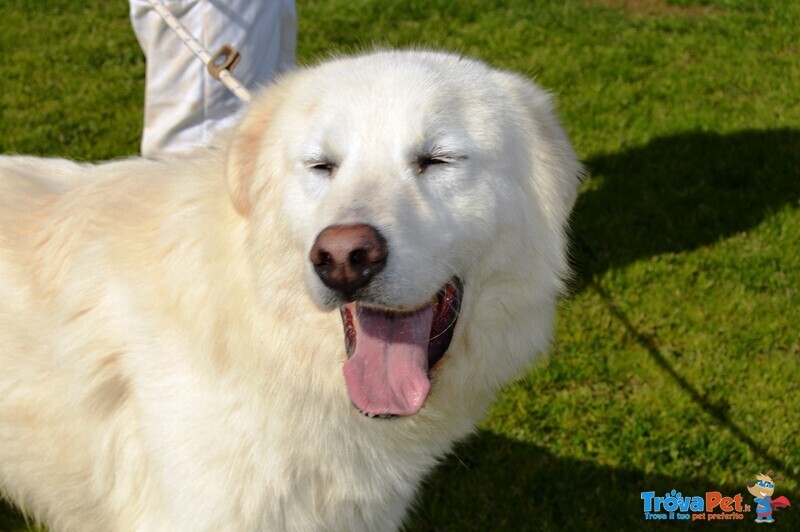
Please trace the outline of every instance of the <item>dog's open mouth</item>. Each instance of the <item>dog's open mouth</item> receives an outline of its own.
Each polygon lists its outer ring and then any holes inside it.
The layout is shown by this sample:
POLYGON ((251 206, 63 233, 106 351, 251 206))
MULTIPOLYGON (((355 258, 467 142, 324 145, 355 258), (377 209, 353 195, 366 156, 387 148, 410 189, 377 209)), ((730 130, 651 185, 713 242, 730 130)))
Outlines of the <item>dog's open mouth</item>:
POLYGON ((453 279, 440 290, 428 305, 412 310, 389 310, 372 307, 357 301, 341 306, 348 360, 344 367, 344 376, 351 401, 360 412, 370 417, 408 416, 417 413, 427 399, 430 389, 429 371, 444 356, 451 342, 459 312, 464 285, 459 279, 453 279))

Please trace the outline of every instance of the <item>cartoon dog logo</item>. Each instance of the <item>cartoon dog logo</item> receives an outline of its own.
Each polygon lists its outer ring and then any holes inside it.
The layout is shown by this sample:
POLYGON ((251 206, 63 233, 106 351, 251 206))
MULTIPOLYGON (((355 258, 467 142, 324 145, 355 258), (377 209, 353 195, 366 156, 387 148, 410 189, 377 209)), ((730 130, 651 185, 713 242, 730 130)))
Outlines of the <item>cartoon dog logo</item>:
POLYGON ((754 496, 757 505, 756 510, 757 517, 755 521, 758 523, 774 523, 772 516, 773 510, 779 508, 785 508, 790 506, 789 500, 784 496, 779 497, 773 500, 771 498, 774 491, 776 481, 784 481, 783 477, 770 478, 774 471, 770 470, 766 474, 758 473, 756 482, 747 482, 748 491, 754 496))

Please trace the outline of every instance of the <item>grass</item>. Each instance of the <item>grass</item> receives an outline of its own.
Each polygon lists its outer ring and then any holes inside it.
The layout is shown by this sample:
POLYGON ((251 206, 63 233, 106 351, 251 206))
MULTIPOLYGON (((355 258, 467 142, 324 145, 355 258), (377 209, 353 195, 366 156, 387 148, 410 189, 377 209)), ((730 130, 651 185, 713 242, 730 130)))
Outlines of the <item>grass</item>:
MULTIPOLYGON (((775 490, 795 505, 777 514, 776 529, 800 528, 800 181, 800 4, 791 0, 569 0, 561 1, 491 0, 382 2, 378 0, 299 0, 299 62, 374 46, 420 46, 453 49, 532 76, 557 94, 563 122, 593 177, 584 187, 573 218, 575 277, 561 306, 557 341, 548 359, 505 390, 475 436, 460 445, 427 482, 408 530, 613 530, 645 528, 640 491, 741 494, 757 472, 772 469, 787 478, 775 490)), ((0 46, 5 60, 0 70, 0 150, 96 160, 135 153, 138 149, 144 64, 128 23, 126 2, 73 2, 66 0, 7 0, 0 5, 0 46)), ((28 530, 12 510, 0 510, 0 530, 28 530)))

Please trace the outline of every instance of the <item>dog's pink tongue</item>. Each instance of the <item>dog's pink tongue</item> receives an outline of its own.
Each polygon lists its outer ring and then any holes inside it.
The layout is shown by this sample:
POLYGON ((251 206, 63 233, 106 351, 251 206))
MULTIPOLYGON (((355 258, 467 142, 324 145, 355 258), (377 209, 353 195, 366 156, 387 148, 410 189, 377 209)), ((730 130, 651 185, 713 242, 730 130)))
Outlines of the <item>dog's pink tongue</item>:
POLYGON ((411 314, 393 315, 371 311, 362 311, 357 304, 355 318, 357 333, 355 349, 353 354, 344 366, 344 376, 351 400, 357 408, 366 413, 376 415, 393 415, 406 416, 414 414, 422 408, 430 389, 427 352, 434 310, 430 307, 411 314))

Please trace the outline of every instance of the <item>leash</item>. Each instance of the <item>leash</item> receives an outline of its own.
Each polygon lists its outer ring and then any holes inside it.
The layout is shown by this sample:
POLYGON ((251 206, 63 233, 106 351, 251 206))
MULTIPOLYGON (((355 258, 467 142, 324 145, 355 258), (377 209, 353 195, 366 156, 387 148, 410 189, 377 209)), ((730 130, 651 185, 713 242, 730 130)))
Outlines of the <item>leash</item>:
POLYGON ((151 5, 173 31, 175 31, 186 46, 204 63, 210 75, 221 82, 242 101, 249 102, 251 98, 250 92, 231 74, 231 70, 235 67, 240 58, 239 52, 233 47, 229 45, 223 45, 213 57, 209 52, 169 10, 161 0, 147 0, 151 5))

